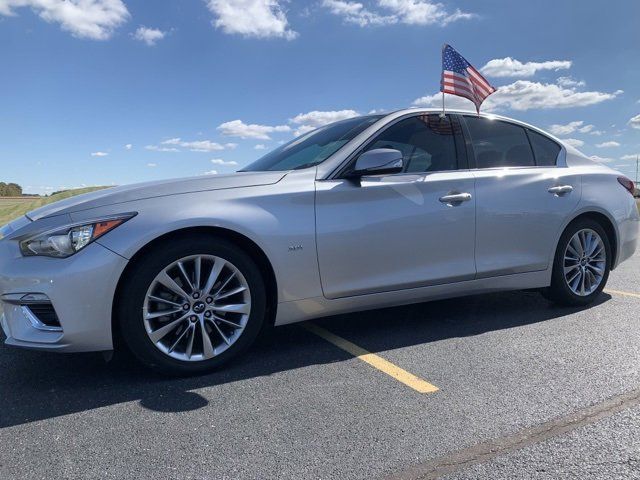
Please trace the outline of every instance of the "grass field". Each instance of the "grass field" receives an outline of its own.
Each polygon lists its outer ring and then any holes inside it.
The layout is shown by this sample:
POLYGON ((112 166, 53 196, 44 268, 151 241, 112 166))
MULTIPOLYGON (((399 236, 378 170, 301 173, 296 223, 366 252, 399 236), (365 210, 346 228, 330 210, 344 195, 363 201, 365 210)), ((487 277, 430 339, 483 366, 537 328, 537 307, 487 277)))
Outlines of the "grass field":
POLYGON ((0 197, 0 226, 5 224, 14 219, 30 211, 42 206, 74 196, 102 189, 107 187, 92 187, 80 189, 70 190, 47 197, 12 197, 4 198, 0 197))

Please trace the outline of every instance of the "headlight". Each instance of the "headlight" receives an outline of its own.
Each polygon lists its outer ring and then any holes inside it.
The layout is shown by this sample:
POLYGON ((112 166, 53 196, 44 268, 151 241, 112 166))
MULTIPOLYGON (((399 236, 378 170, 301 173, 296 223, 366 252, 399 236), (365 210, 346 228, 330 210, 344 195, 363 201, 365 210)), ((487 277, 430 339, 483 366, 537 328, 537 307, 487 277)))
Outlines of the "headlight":
POLYGON ((20 241, 20 248, 23 256, 44 256, 60 258, 66 258, 76 253, 94 241, 133 217, 136 213, 130 213, 77 224, 68 225, 36 235, 20 241))

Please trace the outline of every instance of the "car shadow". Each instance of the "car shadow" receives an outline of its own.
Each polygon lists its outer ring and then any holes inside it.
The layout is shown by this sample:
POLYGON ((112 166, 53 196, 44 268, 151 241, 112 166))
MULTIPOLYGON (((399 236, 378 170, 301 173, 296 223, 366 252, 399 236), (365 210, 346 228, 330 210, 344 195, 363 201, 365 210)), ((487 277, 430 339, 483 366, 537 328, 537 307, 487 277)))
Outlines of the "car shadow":
MULTIPOLYGON (((296 324, 276 328, 241 358, 223 369, 205 376, 175 379, 157 375, 139 365, 130 355, 123 352, 107 364, 99 354, 70 354, 62 355, 0 347, 0 428, 22 424, 125 402, 137 401, 145 408, 159 412, 179 412, 199 409, 208 406, 208 400, 192 390, 235 382, 299 368, 344 361, 352 357, 296 324)), ((562 317, 583 310, 579 308, 561 308, 552 305, 535 292, 506 292, 425 303, 329 317, 314 322, 374 353, 434 342, 445 339, 478 335, 487 332, 520 327, 562 317)), ((595 304, 607 302, 611 296, 602 294, 595 304)))

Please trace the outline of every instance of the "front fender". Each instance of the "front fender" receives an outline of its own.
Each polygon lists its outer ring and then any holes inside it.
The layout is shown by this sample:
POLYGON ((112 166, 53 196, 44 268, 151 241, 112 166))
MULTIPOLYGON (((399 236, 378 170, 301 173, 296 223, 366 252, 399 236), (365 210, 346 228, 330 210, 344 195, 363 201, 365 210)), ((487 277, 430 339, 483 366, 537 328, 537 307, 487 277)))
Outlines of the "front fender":
POLYGON ((315 242, 314 191, 314 172, 293 174, 289 181, 282 181, 276 186, 260 186, 247 188, 191 193, 138 201, 72 214, 74 220, 81 221, 83 216, 94 218, 104 214, 114 214, 114 206, 122 210, 139 212, 137 216, 101 238, 98 243, 129 260, 145 246, 168 233, 190 228, 214 227, 229 230, 248 238, 261 249, 272 265, 278 285, 278 302, 285 302, 321 295, 315 242))

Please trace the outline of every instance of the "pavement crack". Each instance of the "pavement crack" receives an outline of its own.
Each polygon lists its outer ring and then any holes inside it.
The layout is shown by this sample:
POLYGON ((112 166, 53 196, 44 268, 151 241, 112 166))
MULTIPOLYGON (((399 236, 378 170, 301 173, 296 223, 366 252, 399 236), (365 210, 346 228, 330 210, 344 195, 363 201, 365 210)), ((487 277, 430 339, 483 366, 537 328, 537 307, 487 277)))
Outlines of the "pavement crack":
POLYGON ((593 405, 577 410, 566 415, 532 427, 521 430, 511 435, 478 444, 443 457, 414 466, 402 472, 388 476, 385 480, 428 480, 438 478, 477 464, 487 462, 498 456, 503 455, 569 432, 584 426, 592 424, 627 409, 640 405, 640 387, 631 391, 615 396, 593 405))

